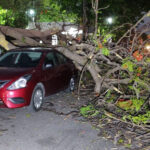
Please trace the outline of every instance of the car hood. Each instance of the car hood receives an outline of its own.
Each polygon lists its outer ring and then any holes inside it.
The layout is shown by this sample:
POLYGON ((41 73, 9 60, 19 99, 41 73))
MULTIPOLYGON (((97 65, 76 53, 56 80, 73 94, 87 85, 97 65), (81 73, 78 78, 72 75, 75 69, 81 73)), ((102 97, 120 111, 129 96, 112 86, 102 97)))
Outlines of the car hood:
POLYGON ((34 72, 34 69, 32 68, 14 68, 0 67, 0 80, 10 80, 15 78, 20 77, 26 74, 34 72))

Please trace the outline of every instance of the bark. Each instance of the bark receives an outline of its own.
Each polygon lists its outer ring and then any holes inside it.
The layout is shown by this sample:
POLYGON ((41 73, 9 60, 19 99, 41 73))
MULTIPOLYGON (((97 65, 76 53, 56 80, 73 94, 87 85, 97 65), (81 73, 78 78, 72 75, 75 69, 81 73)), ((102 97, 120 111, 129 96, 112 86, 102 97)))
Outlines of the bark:
POLYGON ((40 32, 42 31, 36 30, 30 30, 24 29, 14 28, 7 26, 0 26, 0 31, 6 36, 13 37, 11 38, 17 39, 11 41, 14 45, 19 46, 40 46, 42 45, 38 42, 41 40, 46 43, 48 43, 50 42, 46 39, 53 34, 60 32, 57 30, 51 30, 40 32), (35 40, 36 39, 38 40, 35 40))
POLYGON ((92 0, 92 7, 94 11, 95 15, 95 28, 94 37, 96 40, 96 36, 98 28, 98 10, 99 4, 99 0, 92 0))
MULTIPOLYGON (((57 49, 67 57, 71 59, 76 62, 77 65, 78 63, 78 66, 84 66, 86 64, 87 60, 87 58, 85 57, 83 57, 75 53, 70 51, 69 49, 62 47, 61 47, 57 49)), ((100 76, 97 70, 98 66, 95 64, 94 66, 93 63, 91 63, 87 66, 87 70, 90 72, 93 79, 96 85, 95 86, 95 93, 99 93, 100 91, 100 83, 101 79, 100 81, 100 76)))
POLYGON ((17 47, 15 46, 6 40, 5 36, 1 31, 0 34, 0 45, 6 49, 7 50, 12 49, 17 47))
POLYGON ((87 29, 88 31, 87 26, 87 21, 88 23, 87 14, 87 4, 86 0, 83 0, 83 40, 86 40, 88 35, 88 32, 87 29))
POLYGON ((7 32, 8 30, 13 32, 14 31, 18 32, 16 33, 20 33, 20 34, 25 36, 26 37, 39 37, 37 38, 47 37, 48 36, 56 33, 60 31, 56 30, 48 30, 44 31, 36 30, 37 29, 33 30, 30 30, 18 28, 14 28, 7 26, 0 26, 0 29, 6 36, 7 34, 11 35, 7 32))

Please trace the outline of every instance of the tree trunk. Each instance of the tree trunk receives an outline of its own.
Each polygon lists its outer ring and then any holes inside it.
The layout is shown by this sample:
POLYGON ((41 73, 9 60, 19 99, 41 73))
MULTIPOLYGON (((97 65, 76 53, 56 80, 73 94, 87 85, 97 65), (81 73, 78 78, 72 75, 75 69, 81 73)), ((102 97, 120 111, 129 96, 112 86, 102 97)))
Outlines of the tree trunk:
POLYGON ((12 49, 17 47, 15 46, 6 40, 4 35, 1 31, 0 33, 0 45, 6 49, 7 50, 9 50, 12 49))

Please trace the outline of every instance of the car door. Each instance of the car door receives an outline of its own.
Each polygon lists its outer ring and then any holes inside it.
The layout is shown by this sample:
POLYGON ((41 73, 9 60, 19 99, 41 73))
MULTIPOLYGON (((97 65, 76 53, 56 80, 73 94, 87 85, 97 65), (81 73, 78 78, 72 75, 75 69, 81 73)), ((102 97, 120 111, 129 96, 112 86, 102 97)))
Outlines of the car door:
POLYGON ((59 64, 59 68, 60 80, 62 86, 60 87, 63 89, 64 89, 68 86, 70 79, 72 75, 72 72, 70 66, 68 64, 67 58, 65 56, 58 52, 55 53, 59 64))
POLYGON ((43 70, 42 77, 45 88, 46 96, 47 96, 54 93, 58 92, 60 90, 60 86, 59 67, 55 56, 53 51, 48 53, 47 54, 44 61, 43 66, 43 70))

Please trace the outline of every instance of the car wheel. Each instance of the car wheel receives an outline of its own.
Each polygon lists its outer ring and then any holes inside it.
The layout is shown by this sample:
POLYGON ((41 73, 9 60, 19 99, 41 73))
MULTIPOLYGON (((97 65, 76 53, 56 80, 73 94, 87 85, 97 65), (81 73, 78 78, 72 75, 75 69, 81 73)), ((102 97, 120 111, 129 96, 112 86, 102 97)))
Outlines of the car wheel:
POLYGON ((70 80, 69 85, 66 91, 69 92, 74 91, 75 87, 75 80, 73 76, 70 80))
POLYGON ((42 86, 41 85, 37 85, 34 89, 32 95, 31 101, 29 107, 30 110, 32 111, 36 111, 40 110, 41 107, 43 102, 44 96, 44 90, 42 86))

